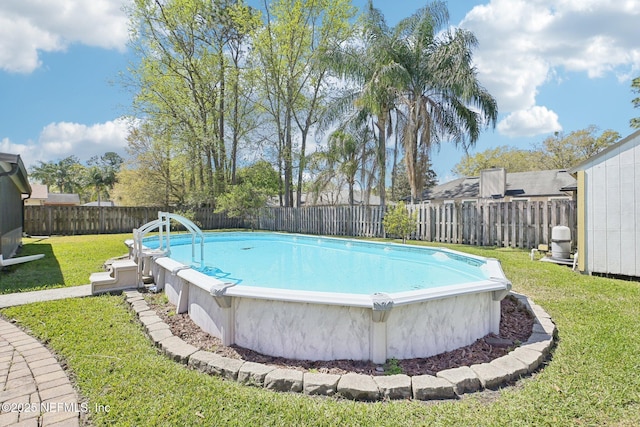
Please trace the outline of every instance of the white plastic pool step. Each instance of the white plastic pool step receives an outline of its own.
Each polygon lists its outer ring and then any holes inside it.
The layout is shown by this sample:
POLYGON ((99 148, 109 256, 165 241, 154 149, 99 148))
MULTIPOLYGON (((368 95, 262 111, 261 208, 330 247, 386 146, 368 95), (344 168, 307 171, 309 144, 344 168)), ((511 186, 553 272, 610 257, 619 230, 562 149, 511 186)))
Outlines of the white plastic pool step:
POLYGON ((93 273, 90 275, 91 289, 91 293, 94 295, 102 293, 134 288, 138 287, 138 279, 137 264, 132 260, 118 260, 111 264, 106 272, 93 273))

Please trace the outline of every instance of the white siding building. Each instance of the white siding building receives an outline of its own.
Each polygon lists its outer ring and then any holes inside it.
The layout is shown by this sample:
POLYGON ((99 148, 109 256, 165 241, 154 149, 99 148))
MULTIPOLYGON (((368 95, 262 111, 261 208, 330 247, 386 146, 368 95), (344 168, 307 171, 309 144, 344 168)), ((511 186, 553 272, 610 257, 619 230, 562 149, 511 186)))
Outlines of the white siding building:
POLYGON ((622 140, 570 170, 577 177, 578 205, 578 237, 579 269, 586 273, 594 273, 640 277, 640 130, 622 140))

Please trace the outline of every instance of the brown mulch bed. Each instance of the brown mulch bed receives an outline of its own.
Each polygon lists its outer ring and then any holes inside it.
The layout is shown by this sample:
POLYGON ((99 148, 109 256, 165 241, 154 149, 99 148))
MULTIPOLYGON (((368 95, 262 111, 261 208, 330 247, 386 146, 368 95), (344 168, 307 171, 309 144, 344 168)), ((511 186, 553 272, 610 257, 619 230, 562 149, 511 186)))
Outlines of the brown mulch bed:
MULTIPOLYGON (((442 370, 481 363, 485 363, 505 355, 520 342, 525 342, 531 334, 534 320, 530 312, 514 297, 508 296, 501 301, 501 317, 499 338, 492 334, 486 336, 467 346, 448 352, 426 358, 406 359, 395 361, 404 374, 411 376, 428 374, 433 375, 442 370), (505 339, 513 345, 504 344, 505 339)), ((191 345, 226 357, 304 371, 314 370, 321 373, 342 374, 352 372, 370 375, 384 375, 385 371, 378 366, 370 362, 347 360, 320 361, 297 360, 263 355, 251 350, 236 346, 223 346, 221 340, 208 334, 192 322, 187 313, 175 314, 175 306, 168 303, 163 295, 145 294, 148 303, 169 326, 173 334, 191 345)), ((385 369, 388 373, 391 366, 387 365, 385 369)), ((398 373, 396 367, 393 373, 398 373)))

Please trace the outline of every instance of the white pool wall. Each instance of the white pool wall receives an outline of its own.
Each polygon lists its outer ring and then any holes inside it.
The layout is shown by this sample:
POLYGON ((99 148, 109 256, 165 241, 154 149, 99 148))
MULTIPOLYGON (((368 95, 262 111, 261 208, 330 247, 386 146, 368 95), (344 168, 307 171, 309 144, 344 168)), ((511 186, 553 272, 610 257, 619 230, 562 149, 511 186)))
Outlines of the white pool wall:
POLYGON ((393 303, 388 311, 375 310, 371 295, 331 293, 236 286, 227 287, 224 282, 201 273, 167 257, 155 258, 152 270, 156 284, 163 288, 170 302, 176 306, 178 313, 188 312, 193 322, 210 334, 221 339, 224 345, 235 344, 267 355, 305 360, 325 360, 348 359, 383 363, 390 358, 402 359, 431 356, 467 345, 490 333, 499 333, 500 303, 511 287, 497 260, 477 257, 453 251, 443 251, 487 262, 483 267, 492 279, 438 288, 382 295, 384 299, 393 303))

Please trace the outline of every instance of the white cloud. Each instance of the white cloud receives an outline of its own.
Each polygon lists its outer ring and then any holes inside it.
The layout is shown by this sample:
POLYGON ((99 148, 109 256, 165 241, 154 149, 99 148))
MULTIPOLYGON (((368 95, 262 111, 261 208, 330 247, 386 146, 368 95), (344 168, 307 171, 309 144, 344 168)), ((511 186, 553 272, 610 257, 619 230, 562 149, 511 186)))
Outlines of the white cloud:
POLYGON ((85 162, 93 156, 101 155, 112 150, 124 156, 127 143, 126 139, 129 133, 130 123, 123 117, 115 120, 88 126, 83 124, 64 122, 52 123, 44 127, 39 136, 37 143, 31 141, 27 144, 14 144, 7 138, 0 140, 0 152, 6 152, 14 154, 20 154, 24 163, 28 166, 37 165, 40 161, 44 162, 55 161, 72 155, 78 157, 81 162, 85 162))
POLYGON ((532 122, 528 127, 520 121, 526 117, 536 119, 541 127, 539 133, 545 133, 544 128, 559 127, 557 115, 552 121, 552 111, 542 111, 537 105, 536 98, 539 88, 551 79, 557 80, 561 85, 568 73, 584 73, 591 79, 613 74, 620 80, 629 79, 640 67, 640 46, 638 42, 638 23, 640 19, 640 0, 631 0, 615 2, 608 0, 492 0, 487 4, 474 7, 459 25, 470 30, 478 37, 479 46, 474 56, 481 83, 496 97, 501 114, 513 113, 503 121, 499 131, 506 132, 511 136, 526 136, 516 133, 519 128, 531 135, 534 131, 532 122))
POLYGON ((39 137, 39 142, 44 152, 54 157, 65 157, 71 155, 75 155, 81 159, 85 159, 98 154, 102 154, 107 151, 121 151, 126 145, 126 138, 128 134, 128 124, 123 118, 108 122, 89 126, 81 124, 64 122, 52 123, 44 128, 39 137))
POLYGON ((497 128, 501 134, 512 137, 528 137, 551 132, 561 131, 562 127, 559 123, 557 114, 543 106, 535 106, 525 110, 520 110, 513 112, 498 123, 497 128))
POLYGON ((124 0, 18 0, 0 2, 0 69, 11 72, 30 73, 40 65, 39 52, 48 52, 63 51, 70 43, 78 43, 96 47, 124 51, 128 38, 128 20, 122 9, 124 0))
POLYGON ((63 48, 58 38, 52 34, 42 30, 30 24, 26 19, 22 18, 13 19, 10 17, 0 14, 0 68, 10 72, 16 72, 27 73, 32 71, 38 67, 40 63, 37 50, 48 51, 57 51, 63 48))
POLYGON ((17 154, 22 156, 24 161, 25 154, 29 153, 33 149, 33 145, 28 145, 18 144, 12 143, 9 139, 5 137, 0 142, 0 152, 4 153, 13 154, 17 154))

